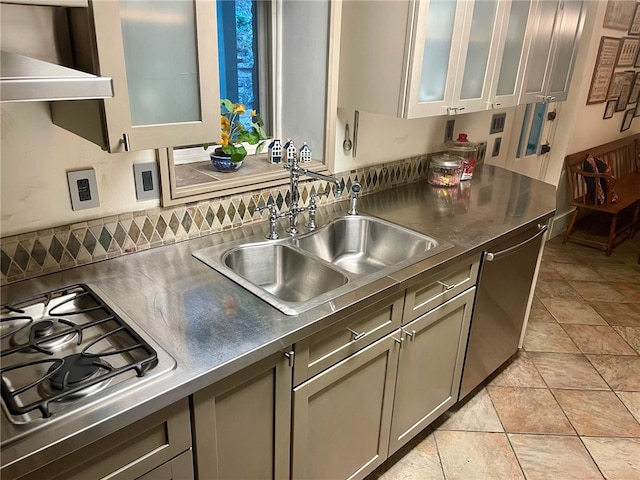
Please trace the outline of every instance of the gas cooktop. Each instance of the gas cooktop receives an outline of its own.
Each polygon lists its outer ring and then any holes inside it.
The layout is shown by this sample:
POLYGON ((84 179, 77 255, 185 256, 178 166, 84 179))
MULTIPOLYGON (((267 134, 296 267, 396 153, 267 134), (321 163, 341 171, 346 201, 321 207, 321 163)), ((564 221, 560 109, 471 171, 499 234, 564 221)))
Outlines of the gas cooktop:
POLYGON ((1 306, 0 315, 0 336, 1 354, 0 385, 3 414, 13 424, 43 423, 59 417, 74 414, 84 407, 111 396, 121 394, 175 368, 175 360, 139 327, 114 305, 107 302, 104 295, 84 284, 76 284, 12 302, 1 306))

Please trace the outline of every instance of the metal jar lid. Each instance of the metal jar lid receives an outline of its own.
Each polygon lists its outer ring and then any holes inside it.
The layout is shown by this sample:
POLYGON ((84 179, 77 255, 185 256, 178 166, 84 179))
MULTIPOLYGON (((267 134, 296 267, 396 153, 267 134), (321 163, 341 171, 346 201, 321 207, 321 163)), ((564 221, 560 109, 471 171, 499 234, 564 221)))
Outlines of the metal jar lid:
POLYGON ((431 167, 460 168, 463 161, 463 158, 454 155, 446 154, 442 154, 440 155, 435 155, 431 157, 430 164, 431 167))

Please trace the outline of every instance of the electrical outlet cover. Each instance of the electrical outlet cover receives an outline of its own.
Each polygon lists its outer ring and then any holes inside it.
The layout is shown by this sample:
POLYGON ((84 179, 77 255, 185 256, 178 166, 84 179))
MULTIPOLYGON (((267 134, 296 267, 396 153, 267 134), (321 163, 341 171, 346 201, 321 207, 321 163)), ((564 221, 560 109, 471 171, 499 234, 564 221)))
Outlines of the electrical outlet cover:
POLYGON ((492 157, 496 157, 499 156, 501 147, 501 142, 502 138, 500 137, 498 137, 494 139, 494 143, 492 153, 492 157))
POLYGON ((477 160, 477 164, 483 164, 486 156, 487 146, 487 141, 483 141, 478 143, 477 160))
POLYGON ((68 171, 67 174, 68 183, 71 199, 72 208, 74 211, 99 207, 99 200, 95 169, 87 169, 78 171, 68 171))
POLYGON ((445 128, 445 137, 444 142, 452 141, 453 139, 455 124, 455 120, 453 119, 449 119, 451 120, 447 120, 445 128))
POLYGON ((490 129, 489 134, 494 134, 503 132, 504 130, 506 119, 506 113, 502 113, 498 114, 495 114, 492 116, 490 129))
POLYGON ((156 162, 149 162, 145 163, 137 163, 133 165, 137 199, 138 201, 143 200, 156 199, 160 197, 160 191, 158 177, 158 167, 156 162))

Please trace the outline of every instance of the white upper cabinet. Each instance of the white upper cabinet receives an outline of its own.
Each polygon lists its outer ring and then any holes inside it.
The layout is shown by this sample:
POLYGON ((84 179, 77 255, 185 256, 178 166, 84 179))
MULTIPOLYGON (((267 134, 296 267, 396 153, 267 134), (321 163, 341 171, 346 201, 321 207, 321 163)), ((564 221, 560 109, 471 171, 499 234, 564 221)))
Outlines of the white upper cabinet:
POLYGON ((459 1, 453 0, 381 1, 344 2, 343 11, 340 74, 339 106, 393 115, 405 118, 414 118, 484 110, 492 107, 497 98, 506 103, 516 104, 522 54, 525 43, 529 14, 530 1, 479 0, 459 1), (499 76, 502 81, 500 95, 496 94, 499 76), (504 58, 505 68, 501 67, 504 58))
POLYGON ((494 68, 502 51, 501 34, 508 1, 485 0, 456 2, 452 0, 418 1, 416 24, 414 53, 408 88, 408 98, 406 109, 408 118, 479 111, 487 109, 489 105, 494 68))
POLYGON ((113 78, 114 97, 110 99, 52 103, 53 122, 86 138, 112 153, 172 146, 198 144, 214 140, 213 136, 219 129, 219 92, 217 51, 216 2, 201 2, 193 0, 143 1, 91 1, 88 9, 75 9, 71 17, 77 58, 88 71, 113 78))
POLYGON ((414 118, 470 112, 514 106, 524 99, 523 84, 529 89, 538 82, 540 95, 551 95, 561 99, 563 91, 565 99, 582 23, 581 2, 564 0, 562 5, 552 0, 406 0, 402 1, 344 1, 340 59, 339 106, 407 118, 414 118), (531 69, 530 76, 525 76, 525 67, 531 69), (548 70, 539 67, 546 65, 549 57, 548 70))
POLYGON ((535 32, 528 51, 524 82, 519 103, 523 104, 540 102, 563 101, 567 98, 572 73, 575 62, 586 13, 586 7, 581 0, 538 0, 536 4, 535 24, 535 32))

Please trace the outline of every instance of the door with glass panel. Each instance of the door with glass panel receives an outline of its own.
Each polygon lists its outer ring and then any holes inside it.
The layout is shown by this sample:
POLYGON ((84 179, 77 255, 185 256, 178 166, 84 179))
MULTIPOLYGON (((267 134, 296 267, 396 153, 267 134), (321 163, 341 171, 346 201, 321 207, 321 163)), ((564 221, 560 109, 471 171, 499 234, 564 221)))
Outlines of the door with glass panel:
POLYGON ((101 74, 113 77, 115 97, 104 101, 107 150, 114 152, 203 143, 212 140, 212 133, 219 130, 219 91, 217 55, 216 2, 190 0, 122 0, 118 1, 95 1, 90 4, 94 23, 97 54, 101 74))
POLYGON ((555 134, 562 103, 550 103, 540 102, 538 103, 518 106, 515 112, 514 125, 519 126, 513 129, 505 167, 510 170, 534 178, 545 181, 549 164, 549 153, 553 147, 555 134))

